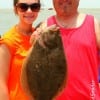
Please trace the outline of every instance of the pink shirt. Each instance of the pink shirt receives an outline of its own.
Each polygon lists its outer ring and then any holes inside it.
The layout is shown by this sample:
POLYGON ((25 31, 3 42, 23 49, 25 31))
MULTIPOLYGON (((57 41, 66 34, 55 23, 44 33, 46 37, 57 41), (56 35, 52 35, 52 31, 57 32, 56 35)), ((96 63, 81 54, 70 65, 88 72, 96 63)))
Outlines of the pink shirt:
MULTIPOLYGON (((84 21, 80 27, 76 28, 67 29, 63 28, 60 28, 62 38, 65 54, 67 58, 68 66, 68 82, 63 92, 57 98, 57 100, 100 100, 100 95, 98 83, 98 68, 97 51, 96 40, 94 26, 94 21, 93 16, 87 15, 84 21)), ((54 16, 51 16, 47 21, 48 26, 53 24, 57 24, 54 16)))

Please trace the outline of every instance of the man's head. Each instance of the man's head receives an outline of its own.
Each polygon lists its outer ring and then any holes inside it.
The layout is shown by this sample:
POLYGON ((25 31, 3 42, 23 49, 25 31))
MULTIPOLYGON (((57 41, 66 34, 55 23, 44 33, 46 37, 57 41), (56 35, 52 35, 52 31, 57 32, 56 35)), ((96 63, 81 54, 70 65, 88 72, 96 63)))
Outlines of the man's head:
POLYGON ((76 12, 77 12, 77 10, 79 3, 80 0, 53 0, 53 4, 57 14, 61 16, 68 15, 70 15, 76 12))

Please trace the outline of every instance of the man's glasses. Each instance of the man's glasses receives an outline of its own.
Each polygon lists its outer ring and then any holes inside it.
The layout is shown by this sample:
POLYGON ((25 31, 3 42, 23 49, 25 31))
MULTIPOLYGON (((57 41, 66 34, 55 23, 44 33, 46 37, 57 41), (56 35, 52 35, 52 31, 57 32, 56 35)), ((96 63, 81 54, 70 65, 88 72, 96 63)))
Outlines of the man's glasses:
POLYGON ((18 3, 16 6, 20 12, 24 12, 28 10, 29 7, 31 10, 31 11, 36 12, 38 12, 39 11, 41 6, 40 3, 34 3, 30 4, 22 3, 18 3))

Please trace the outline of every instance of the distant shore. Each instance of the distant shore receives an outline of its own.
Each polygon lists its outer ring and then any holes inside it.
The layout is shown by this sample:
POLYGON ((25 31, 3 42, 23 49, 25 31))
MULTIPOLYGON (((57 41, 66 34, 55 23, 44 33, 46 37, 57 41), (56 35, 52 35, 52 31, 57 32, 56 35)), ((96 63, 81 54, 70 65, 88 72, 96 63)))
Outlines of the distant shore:
MULTIPOLYGON (((88 10, 90 11, 94 10, 93 11, 99 10, 100 12, 100 8, 79 8, 80 11, 88 10)), ((13 12, 13 8, 9 8, 5 9, 0 9, 0 10, 7 11, 11 11, 12 10, 13 12)), ((55 10, 52 8, 41 8, 41 10, 55 10)))
MULTIPOLYGON (((16 16, 13 10, 14 9, 0 9, 0 34, 1 34, 5 32, 11 27, 17 23, 18 23, 18 19, 17 14, 16 16)), ((39 22, 46 20, 48 16, 53 15, 55 14, 55 10, 50 8, 51 9, 47 8, 42 8, 44 9, 41 9, 37 19, 34 23, 33 26, 37 25, 39 22)), ((100 20, 100 8, 98 9, 99 8, 95 9, 91 9, 83 8, 79 8, 79 12, 80 12, 93 15, 94 16, 98 19, 100 20)))

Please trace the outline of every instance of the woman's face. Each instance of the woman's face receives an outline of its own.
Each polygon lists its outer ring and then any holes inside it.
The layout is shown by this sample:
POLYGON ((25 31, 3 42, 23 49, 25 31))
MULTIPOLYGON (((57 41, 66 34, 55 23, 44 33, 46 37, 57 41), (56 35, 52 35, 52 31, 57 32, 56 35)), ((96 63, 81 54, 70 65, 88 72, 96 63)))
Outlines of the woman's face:
POLYGON ((79 0, 53 0, 54 7, 57 13, 58 14, 62 14, 60 15, 67 14, 68 15, 74 12, 76 12, 79 4, 79 0))
POLYGON ((38 0, 19 0, 15 7, 16 12, 19 17, 20 21, 20 23, 28 24, 32 24, 34 22, 38 15, 38 13, 40 9, 40 4, 38 0))

